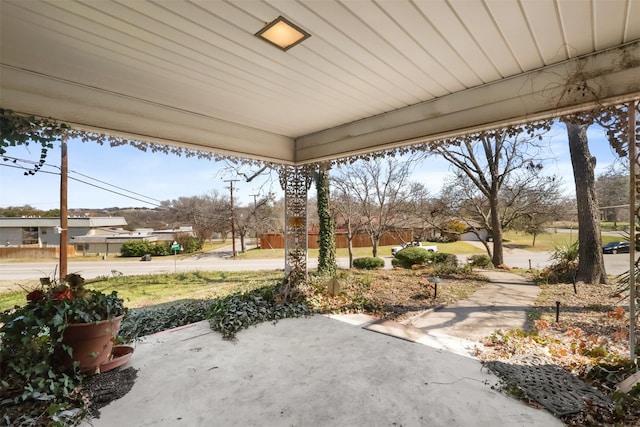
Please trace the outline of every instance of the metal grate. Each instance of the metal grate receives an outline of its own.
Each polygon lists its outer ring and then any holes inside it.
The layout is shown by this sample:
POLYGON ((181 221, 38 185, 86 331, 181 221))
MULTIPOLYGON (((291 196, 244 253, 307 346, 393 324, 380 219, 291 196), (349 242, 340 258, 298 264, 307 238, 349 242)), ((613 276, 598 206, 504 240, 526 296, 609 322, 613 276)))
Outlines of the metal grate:
POLYGON ((507 361, 496 361, 488 362, 487 366, 509 384, 516 386, 530 397, 538 402, 555 415, 560 416, 579 412, 584 409, 587 404, 607 407, 611 407, 612 403, 608 397, 544 357, 537 354, 527 354, 507 361))

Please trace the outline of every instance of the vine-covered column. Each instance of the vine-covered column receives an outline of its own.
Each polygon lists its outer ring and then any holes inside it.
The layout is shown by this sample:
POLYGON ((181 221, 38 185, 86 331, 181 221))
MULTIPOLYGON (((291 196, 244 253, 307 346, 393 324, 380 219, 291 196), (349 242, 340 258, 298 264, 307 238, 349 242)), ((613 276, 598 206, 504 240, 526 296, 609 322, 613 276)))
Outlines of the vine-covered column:
POLYGON ((285 194, 285 284, 283 291, 283 298, 288 299, 294 295, 296 287, 307 280, 307 253, 308 241, 307 218, 307 193, 311 183, 311 176, 306 167, 297 167, 285 166, 279 170, 279 180, 285 194))

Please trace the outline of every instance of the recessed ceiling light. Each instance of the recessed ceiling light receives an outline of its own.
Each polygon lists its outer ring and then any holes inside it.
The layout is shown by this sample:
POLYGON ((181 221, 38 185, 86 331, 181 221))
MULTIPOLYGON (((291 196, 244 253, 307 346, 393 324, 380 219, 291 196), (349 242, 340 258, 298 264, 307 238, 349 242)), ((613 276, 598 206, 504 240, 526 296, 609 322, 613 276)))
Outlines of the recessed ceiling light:
POLYGON ((311 35, 282 16, 279 16, 255 34, 257 36, 283 50, 286 51, 306 39, 311 35))

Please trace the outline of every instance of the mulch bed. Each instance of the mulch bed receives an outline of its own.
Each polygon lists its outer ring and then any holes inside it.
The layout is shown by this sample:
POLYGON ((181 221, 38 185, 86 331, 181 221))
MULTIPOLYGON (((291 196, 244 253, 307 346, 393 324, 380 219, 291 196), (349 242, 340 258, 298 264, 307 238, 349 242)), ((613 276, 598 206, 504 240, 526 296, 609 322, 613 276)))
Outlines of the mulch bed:
POLYGON ((100 414, 100 409, 115 400, 119 399, 127 394, 132 388, 137 377, 137 371, 132 367, 127 368, 118 368, 107 372, 92 376, 85 380, 82 387, 83 393, 89 401, 89 406, 88 411, 90 417, 99 418, 100 414))

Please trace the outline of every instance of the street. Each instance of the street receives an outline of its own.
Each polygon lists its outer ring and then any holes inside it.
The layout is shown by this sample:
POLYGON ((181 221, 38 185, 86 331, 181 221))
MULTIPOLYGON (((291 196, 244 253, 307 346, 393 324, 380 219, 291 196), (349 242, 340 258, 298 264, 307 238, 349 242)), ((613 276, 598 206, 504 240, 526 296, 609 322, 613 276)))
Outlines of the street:
MULTIPOLYGON (((161 274, 194 271, 239 271, 284 270, 284 259, 254 259, 246 260, 234 259, 224 256, 224 252, 217 251, 188 257, 182 256, 153 257, 151 261, 141 261, 137 258, 127 259, 113 259, 89 261, 70 261, 68 265, 68 271, 79 274, 88 279, 100 276, 151 274, 161 274)), ((45 261, 41 262, 6 262, 0 263, 0 280, 29 280, 53 276, 57 266, 57 261, 45 261)), ((505 251, 505 264, 512 267, 541 269, 550 264, 549 253, 543 252, 532 252, 521 250, 505 251)), ((605 264, 608 274, 613 275, 621 274, 629 269, 629 254, 604 255, 605 264)), ((348 258, 338 258, 338 266, 345 269, 348 265, 348 258)), ((317 264, 317 259, 310 258, 309 263, 309 268, 315 268, 317 264)), ((391 256, 384 256, 387 268, 391 268, 391 256)), ((458 255, 459 261, 464 264, 468 255, 458 255)))

